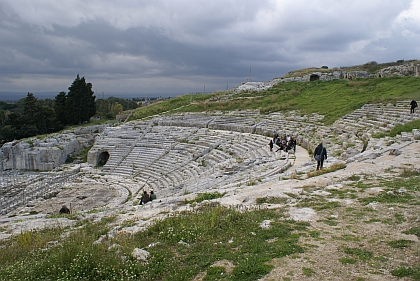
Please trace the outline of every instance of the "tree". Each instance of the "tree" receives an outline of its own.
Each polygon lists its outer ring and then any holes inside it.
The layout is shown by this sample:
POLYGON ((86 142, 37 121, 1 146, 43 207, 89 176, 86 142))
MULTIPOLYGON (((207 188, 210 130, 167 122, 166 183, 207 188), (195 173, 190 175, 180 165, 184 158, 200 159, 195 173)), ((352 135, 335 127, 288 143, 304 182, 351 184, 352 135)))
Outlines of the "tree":
POLYGON ((120 103, 116 102, 112 105, 112 107, 111 111, 114 116, 115 116, 122 112, 123 111, 123 107, 120 103))
POLYGON ((70 87, 69 86, 69 91, 66 97, 65 110, 66 108, 66 122, 69 124, 79 124, 83 122, 88 121, 94 115, 96 111, 94 91, 93 93, 92 88, 92 84, 86 82, 84 77, 80 78, 79 73, 76 78, 70 87))
POLYGON ((54 109, 55 115, 57 120, 61 122, 62 126, 66 124, 66 93, 63 91, 62 91, 55 97, 54 102, 54 109))

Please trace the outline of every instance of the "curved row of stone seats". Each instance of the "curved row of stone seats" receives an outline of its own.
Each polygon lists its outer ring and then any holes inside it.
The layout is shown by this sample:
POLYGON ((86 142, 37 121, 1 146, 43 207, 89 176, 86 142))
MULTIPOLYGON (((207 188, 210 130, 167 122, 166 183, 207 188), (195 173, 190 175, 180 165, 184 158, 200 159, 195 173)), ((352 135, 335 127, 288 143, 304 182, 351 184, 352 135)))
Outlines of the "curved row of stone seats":
POLYGON ((210 129, 219 130, 227 130, 246 133, 251 133, 255 131, 255 128, 256 124, 254 119, 244 117, 224 116, 218 116, 208 124, 208 128, 210 129))
POLYGON ((185 113, 187 114, 173 115, 169 117, 161 117, 155 118, 154 122, 160 126, 173 126, 186 127, 203 128, 207 128, 209 123, 216 118, 214 116, 210 116, 204 115, 200 113, 194 114, 196 113, 185 113))
POLYGON ((335 122, 333 126, 339 128, 345 128, 349 130, 362 130, 375 133, 375 132, 388 131, 398 124, 403 124, 420 118, 420 114, 416 113, 412 114, 409 113, 409 105, 410 101, 407 100, 403 101, 398 101, 396 105, 390 104, 365 104, 360 108, 351 113, 346 115, 335 122))
MULTIPOLYGON (((139 181, 144 181, 148 178, 148 187, 158 189, 171 188, 182 186, 185 181, 192 181, 191 177, 198 179, 207 170, 223 163, 232 158, 232 155, 217 148, 222 143, 228 143, 230 148, 237 147, 242 150, 242 155, 237 151, 238 157, 248 158, 250 154, 255 153, 255 157, 261 157, 262 152, 253 152, 260 150, 262 145, 267 146, 267 138, 261 136, 251 135, 243 135, 237 132, 215 131, 207 130, 196 131, 195 135, 189 133, 193 130, 186 130, 183 136, 189 136, 185 143, 176 143, 172 146, 172 150, 167 151, 157 159, 153 157, 149 157, 157 160, 139 163, 134 161, 139 158, 131 156, 139 153, 137 146, 141 145, 141 140, 137 140, 136 146, 134 148, 121 163, 120 167, 114 169, 114 174, 125 175, 133 175, 139 179, 139 181), (201 149, 203 154, 197 158, 193 155, 201 149), (203 160, 208 162, 208 167, 201 166, 203 160), (240 143, 246 144, 243 147, 240 143), (202 145, 195 144, 199 143, 202 145)), ((179 133, 174 136, 180 137, 179 133)), ((263 156, 271 156, 266 154, 263 156)))

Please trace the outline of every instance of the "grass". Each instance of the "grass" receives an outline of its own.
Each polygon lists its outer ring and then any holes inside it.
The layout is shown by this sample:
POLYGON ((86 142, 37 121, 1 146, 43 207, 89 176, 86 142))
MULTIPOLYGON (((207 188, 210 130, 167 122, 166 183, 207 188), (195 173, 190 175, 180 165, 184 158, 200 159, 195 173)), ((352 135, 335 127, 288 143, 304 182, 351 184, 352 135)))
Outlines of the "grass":
POLYGON ((286 204, 288 200, 288 198, 284 197, 264 197, 260 198, 256 198, 256 203, 259 204, 286 204))
POLYGON ((338 119, 367 103, 393 103, 397 100, 408 99, 420 100, 420 94, 418 90, 420 86, 420 80, 416 77, 391 77, 389 78, 372 78, 349 81, 345 80, 302 82, 296 82, 280 83, 265 91, 235 93, 231 91, 206 94, 185 95, 136 109, 131 118, 136 119, 149 117, 166 112, 190 112, 244 110, 258 110, 262 113, 297 110, 304 115, 310 115, 317 113, 324 116, 323 123, 328 126, 338 119), (230 96, 225 101, 216 97, 230 96))
POLYGON ((414 242, 414 241, 403 239, 399 239, 401 240, 395 240, 388 242, 388 245, 393 248, 406 248, 415 243, 414 242))
POLYGON ((282 214, 275 210, 259 210, 241 213, 231 209, 219 207, 206 207, 193 212, 188 212, 159 221, 146 230, 132 235, 119 234, 113 237, 107 236, 102 243, 92 243, 108 232, 113 219, 105 219, 98 223, 86 222, 81 229, 72 231, 65 239, 61 234, 64 229, 50 229, 37 232, 26 232, 7 241, 1 241, 2 250, 0 254, 0 280, 170 280, 190 280, 203 271, 207 273, 206 280, 215 280, 222 275, 227 280, 256 280, 269 272, 274 267, 266 263, 272 259, 303 252, 303 248, 297 245, 299 235, 294 232, 306 231, 308 224, 287 220, 281 220, 282 214), (135 247, 147 250, 151 254, 147 263, 141 263, 130 256, 135 247), (218 260, 228 260, 235 266, 229 274, 223 267, 210 267, 218 260), (259 224, 266 219, 271 220, 271 227, 267 229, 260 228, 259 224), (57 241, 56 247, 46 247, 47 241, 57 241))
POLYGON ((416 120, 403 124, 398 124, 389 131, 391 132, 386 133, 382 133, 374 134, 373 137, 378 138, 383 138, 387 136, 394 137, 397 135, 401 134, 403 132, 410 132, 414 129, 420 129, 420 120, 416 120))
POLYGON ((420 237, 420 227, 412 227, 414 228, 410 228, 409 230, 402 232, 405 234, 412 234, 418 236, 416 237, 420 237))
POLYGON ((397 269, 392 271, 391 274, 394 276, 401 278, 406 277, 410 277, 414 280, 420 280, 420 266, 416 266, 418 267, 400 267, 397 269))
POLYGON ((342 163, 337 163, 339 164, 332 164, 330 167, 321 169, 319 170, 308 172, 307 173, 307 177, 309 178, 317 176, 324 174, 333 172, 338 170, 343 169, 346 167, 346 164, 342 163))
POLYGON ((344 249, 344 253, 345 253, 352 256, 353 258, 357 258, 361 260, 365 261, 369 260, 373 258, 373 253, 370 251, 364 249, 356 248, 351 248, 347 247, 344 249))
POLYGON ((211 200, 221 198, 227 193, 223 193, 215 192, 213 193, 202 193, 197 195, 196 198, 195 198, 191 200, 185 200, 186 205, 187 204, 196 203, 200 203, 206 200, 211 200))

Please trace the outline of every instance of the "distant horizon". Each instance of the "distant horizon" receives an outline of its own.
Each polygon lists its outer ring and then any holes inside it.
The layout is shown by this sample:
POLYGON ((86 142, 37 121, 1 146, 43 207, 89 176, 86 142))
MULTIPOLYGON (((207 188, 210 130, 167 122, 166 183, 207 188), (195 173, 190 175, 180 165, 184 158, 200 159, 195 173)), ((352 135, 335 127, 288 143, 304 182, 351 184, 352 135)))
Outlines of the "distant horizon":
MULTIPOLYGON (((126 99, 141 98, 156 98, 160 97, 164 98, 175 97, 181 96, 187 94, 197 94, 195 93, 143 93, 123 92, 117 93, 119 92, 111 92, 107 93, 103 92, 98 93, 94 93, 96 99, 103 99, 101 98, 107 99, 110 97, 122 98, 126 99)), ((0 101, 6 101, 15 102, 27 96, 28 92, 5 92, 0 92, 0 101)), ((53 99, 60 93, 52 92, 29 92, 33 94, 37 99, 53 99)))

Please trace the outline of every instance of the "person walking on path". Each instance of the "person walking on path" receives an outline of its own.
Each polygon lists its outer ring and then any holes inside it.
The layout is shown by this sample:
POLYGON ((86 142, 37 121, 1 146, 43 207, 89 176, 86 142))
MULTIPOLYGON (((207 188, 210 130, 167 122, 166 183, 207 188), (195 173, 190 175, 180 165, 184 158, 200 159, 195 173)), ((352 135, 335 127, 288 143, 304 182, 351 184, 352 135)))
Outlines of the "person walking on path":
POLYGON ((314 157, 317 162, 317 166, 316 170, 322 169, 323 167, 323 163, 327 158, 327 151, 324 146, 323 148, 323 144, 321 141, 318 146, 315 149, 314 153, 314 157))
POLYGON ((269 143, 270 151, 272 151, 274 144, 272 140, 271 139, 269 143))
POLYGON ((410 107, 411 105, 410 109, 410 113, 414 113, 415 108, 418 106, 417 102, 414 100, 413 99, 410 103, 410 107))

